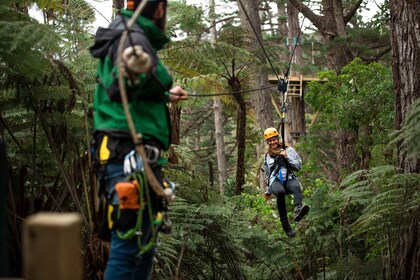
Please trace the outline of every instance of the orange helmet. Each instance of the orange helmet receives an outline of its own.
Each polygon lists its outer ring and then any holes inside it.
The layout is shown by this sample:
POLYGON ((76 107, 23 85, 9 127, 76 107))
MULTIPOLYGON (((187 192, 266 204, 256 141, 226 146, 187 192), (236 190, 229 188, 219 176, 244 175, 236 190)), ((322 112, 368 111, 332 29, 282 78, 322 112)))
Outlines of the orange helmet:
POLYGON ((278 131, 273 127, 269 127, 271 128, 267 128, 264 132, 264 139, 266 140, 270 138, 275 137, 279 135, 278 131))

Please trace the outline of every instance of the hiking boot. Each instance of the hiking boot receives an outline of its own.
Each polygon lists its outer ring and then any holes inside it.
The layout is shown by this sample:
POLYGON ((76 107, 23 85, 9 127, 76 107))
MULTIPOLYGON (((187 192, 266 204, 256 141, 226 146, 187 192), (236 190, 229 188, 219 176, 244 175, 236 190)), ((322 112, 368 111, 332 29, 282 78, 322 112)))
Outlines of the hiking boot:
POLYGON ((288 237, 295 237, 295 233, 292 229, 288 221, 284 222, 282 222, 282 226, 284 231, 288 237))
POLYGON ((294 209, 294 221, 297 222, 301 220, 309 211, 309 206, 307 205, 302 206, 300 205, 296 205, 294 209))

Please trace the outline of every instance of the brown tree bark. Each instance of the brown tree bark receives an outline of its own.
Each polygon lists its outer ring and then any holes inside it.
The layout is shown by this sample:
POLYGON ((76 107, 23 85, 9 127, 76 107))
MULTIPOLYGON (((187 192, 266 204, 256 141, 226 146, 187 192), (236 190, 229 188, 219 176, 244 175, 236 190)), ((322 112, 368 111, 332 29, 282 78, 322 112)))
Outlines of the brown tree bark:
MULTIPOLYGON (((245 33, 245 43, 249 51, 253 53, 258 60, 258 63, 253 61, 249 64, 249 69, 256 69, 252 75, 253 79, 249 83, 250 88, 266 88, 270 86, 268 79, 267 60, 259 42, 260 40, 262 43, 261 21, 259 15, 258 3, 261 1, 249 0, 237 0, 241 25, 245 33)), ((258 124, 261 129, 261 136, 264 129, 274 126, 273 119, 273 106, 271 102, 270 89, 263 89, 252 93, 251 100, 252 109, 254 113, 258 124)), ((256 148, 260 151, 255 154, 259 154, 263 152, 264 145, 263 141, 256 148)), ((265 185, 264 180, 260 180, 260 187, 264 189, 265 185)))
MULTIPOLYGON (((290 70, 290 76, 298 76, 302 74, 300 70, 302 66, 302 49, 300 45, 300 38, 298 38, 299 32, 300 34, 299 12, 294 6, 289 3, 287 4, 288 26, 288 36, 290 59, 292 63, 290 70)), ((302 95, 302 98, 288 96, 288 101, 289 107, 287 111, 287 122, 290 129, 289 137, 286 137, 286 141, 293 145, 296 143, 297 139, 295 136, 296 133, 302 133, 307 129, 305 129, 304 106, 304 100, 302 95)))
POLYGON ((278 12, 278 26, 280 37, 283 41, 285 39, 288 33, 287 20, 286 8, 285 4, 283 0, 276 0, 276 4, 278 12))
MULTIPOLYGON (((420 97, 420 81, 419 77, 420 65, 420 31, 419 27, 420 21, 420 3, 416 1, 401 0, 397 1, 390 1, 392 25, 392 36, 391 41, 393 53, 393 61, 392 65, 394 89, 394 94, 396 99, 395 116, 394 125, 395 129, 401 129, 403 123, 413 102, 420 97)), ((414 172, 418 173, 420 170, 420 162, 407 159, 405 154, 399 152, 398 159, 398 165, 406 172, 414 172)))
POLYGON ((232 90, 233 96, 238 106, 237 117, 237 129, 236 133, 237 143, 237 160, 236 173, 235 194, 240 195, 243 190, 243 186, 245 182, 245 171, 244 166, 245 162, 246 124, 246 104, 244 98, 240 92, 242 87, 240 82, 238 78, 234 75, 227 81, 232 90))
POLYGON ((358 165, 357 164, 359 161, 358 157, 355 151, 355 144, 357 141, 357 131, 349 129, 337 129, 334 134, 335 141, 336 145, 335 149, 337 156, 339 160, 338 164, 341 171, 345 172, 352 172, 358 169, 358 165))
MULTIPOLYGON (((420 97, 420 80, 419 76, 420 66, 420 2, 413 0, 390 0, 390 7, 392 27, 391 42, 393 54, 392 66, 394 87, 394 94, 396 98, 395 117, 394 125, 396 129, 400 129, 414 101, 420 97)), ((408 228, 404 229, 395 247, 395 253, 393 257, 393 269, 394 279, 420 279, 420 247, 419 243, 420 227, 420 212, 418 208, 412 213, 411 217, 407 217, 409 224, 408 228)), ((419 173, 420 169, 420 163, 419 159, 409 159, 398 147, 398 166, 407 173, 419 173)))
MULTIPOLYGON (((169 109, 171 121, 171 144, 179 145, 180 141, 180 126, 181 108, 175 104, 171 104, 171 105, 169 109)), ((169 150, 168 162, 173 164, 177 164, 178 163, 178 159, 174 151, 172 145, 169 150)))
POLYGON ((359 0, 351 6, 346 8, 346 13, 344 13, 342 2, 342 0, 322 0, 322 7, 323 15, 316 15, 309 7, 304 4, 302 0, 289 0, 291 4, 295 6, 303 15, 311 21, 314 26, 318 29, 329 48, 327 56, 328 67, 338 73, 341 71, 342 67, 349 63, 354 57, 346 45, 346 25, 355 14, 357 10, 360 6, 363 0, 359 0))
MULTIPOLYGON (((268 72, 266 68, 267 60, 261 47, 258 40, 262 41, 261 22, 259 15, 258 5, 259 1, 251 0, 242 0, 238 2, 239 14, 241 21, 241 25, 246 34, 245 37, 245 42, 249 49, 259 61, 259 63, 251 62, 249 66, 250 69, 255 69, 253 76, 254 77, 250 83, 250 88, 265 88, 270 86, 268 79, 268 72)), ((252 108, 255 114, 258 124, 263 131, 265 128, 273 126, 273 107, 271 102, 270 91, 269 89, 263 89, 253 93, 251 98, 252 108)))

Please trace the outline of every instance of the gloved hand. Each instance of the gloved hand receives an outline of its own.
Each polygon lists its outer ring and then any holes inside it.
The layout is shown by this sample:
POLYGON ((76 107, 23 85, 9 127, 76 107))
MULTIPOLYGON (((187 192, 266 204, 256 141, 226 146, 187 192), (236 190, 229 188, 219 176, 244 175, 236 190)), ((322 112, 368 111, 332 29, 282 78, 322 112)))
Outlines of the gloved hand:
POLYGON ((138 45, 134 45, 136 46, 131 46, 127 48, 123 51, 122 58, 122 60, 127 70, 133 72, 137 74, 144 73, 148 72, 151 68, 152 67, 152 63, 150 55, 143 50, 142 46, 138 45))
POLYGON ((272 195, 272 194, 267 191, 263 194, 263 196, 265 200, 266 201, 270 199, 272 195))

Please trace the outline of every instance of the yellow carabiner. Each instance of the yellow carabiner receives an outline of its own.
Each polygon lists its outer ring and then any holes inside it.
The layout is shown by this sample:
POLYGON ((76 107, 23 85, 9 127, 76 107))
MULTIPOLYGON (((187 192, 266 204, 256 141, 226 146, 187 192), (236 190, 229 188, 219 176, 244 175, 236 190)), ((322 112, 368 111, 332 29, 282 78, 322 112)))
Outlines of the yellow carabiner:
POLYGON ((105 135, 102 140, 99 152, 99 157, 101 165, 102 164, 106 164, 110 156, 110 152, 107 146, 108 141, 108 137, 109 136, 105 135))

